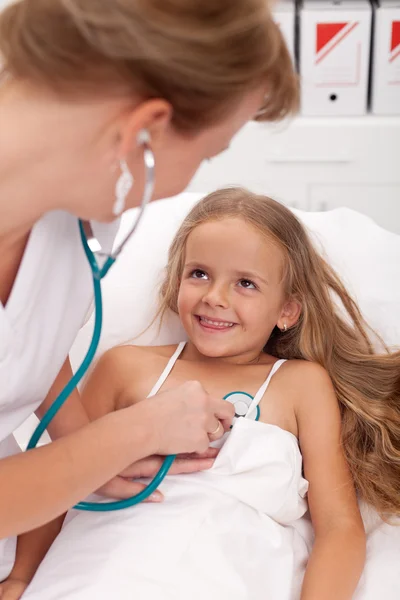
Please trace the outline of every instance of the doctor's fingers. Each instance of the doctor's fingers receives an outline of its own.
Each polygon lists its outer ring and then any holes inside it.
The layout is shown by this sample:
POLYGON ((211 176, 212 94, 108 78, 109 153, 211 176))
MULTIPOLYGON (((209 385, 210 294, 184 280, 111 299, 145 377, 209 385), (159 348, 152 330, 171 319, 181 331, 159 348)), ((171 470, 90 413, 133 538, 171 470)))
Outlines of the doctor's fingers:
MULTIPOLYGON (((176 458, 169 471, 169 474, 174 474, 191 473, 211 468, 218 451, 211 449, 202 455, 192 454, 181 455, 176 458)), ((120 475, 125 478, 154 477, 163 464, 165 457, 159 456, 152 456, 135 463, 123 471, 120 475)))
MULTIPOLYGON (((132 481, 123 477, 117 476, 98 489, 96 493, 104 497, 112 499, 124 499, 129 498, 138 494, 147 486, 144 484, 132 481)), ((164 497, 160 491, 156 490, 150 497, 145 500, 145 502, 159 502, 163 501, 164 497)))
POLYGON ((224 431, 228 431, 232 425, 233 419, 235 415, 235 409, 232 403, 222 399, 213 399, 212 409, 215 416, 221 423, 224 431))
POLYGON ((216 458, 216 457, 219 453, 220 449, 209 447, 205 452, 199 453, 187 453, 181 454, 180 453, 179 458, 185 459, 204 458, 216 458))

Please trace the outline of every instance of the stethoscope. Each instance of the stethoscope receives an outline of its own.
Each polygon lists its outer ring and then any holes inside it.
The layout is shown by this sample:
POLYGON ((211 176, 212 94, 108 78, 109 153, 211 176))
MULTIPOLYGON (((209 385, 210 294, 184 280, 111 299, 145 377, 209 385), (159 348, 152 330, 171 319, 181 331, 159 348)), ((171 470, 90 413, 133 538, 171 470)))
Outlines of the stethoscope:
MULTIPOLYGON (((34 432, 27 446, 27 450, 35 448, 49 424, 61 408, 87 372, 93 360, 99 344, 102 329, 103 313, 103 307, 101 281, 106 275, 129 240, 136 230, 153 193, 155 177, 155 158, 148 141, 145 137, 140 140, 144 150, 145 178, 145 186, 138 216, 132 228, 122 241, 116 250, 109 254, 103 251, 100 243, 94 235, 90 222, 78 220, 81 240, 87 259, 91 269, 94 294, 94 305, 95 319, 93 333, 89 348, 80 366, 74 375, 46 412, 34 432), (103 266, 99 265, 98 258, 103 259, 103 266)), ((165 458, 161 467, 150 483, 139 493, 127 499, 116 501, 98 503, 85 501, 79 502, 74 508, 79 510, 101 512, 120 510, 136 505, 149 497, 159 486, 166 476, 177 455, 170 455, 165 458)), ((243 392, 233 392, 224 398, 235 404, 235 418, 245 415, 244 408, 246 403, 250 405, 252 397, 243 392), (233 398, 239 393, 238 402, 233 398)), ((255 417, 258 421, 259 407, 255 417)))

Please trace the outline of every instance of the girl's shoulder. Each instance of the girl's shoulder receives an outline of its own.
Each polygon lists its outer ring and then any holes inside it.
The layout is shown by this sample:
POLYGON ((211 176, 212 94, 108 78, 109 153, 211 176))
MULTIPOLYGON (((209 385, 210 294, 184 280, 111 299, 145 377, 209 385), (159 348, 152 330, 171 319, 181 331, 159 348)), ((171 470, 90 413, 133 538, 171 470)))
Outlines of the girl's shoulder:
POLYGON ((146 397, 150 391, 151 387, 165 367, 169 358, 176 349, 176 345, 164 346, 146 346, 120 345, 112 348, 105 352, 96 365, 92 377, 97 379, 101 384, 111 387, 118 407, 122 408, 146 397))
POLYGON ((152 364, 154 362, 159 363, 160 361, 165 362, 165 359, 170 358, 176 349, 177 345, 153 346, 140 346, 127 344, 116 346, 106 351, 102 356, 100 360, 102 370, 122 373, 127 371, 130 373, 143 370, 143 366, 152 364))
POLYGON ((313 415, 313 426, 323 426, 328 415, 333 427, 335 422, 340 422, 340 417, 338 401, 332 381, 327 370, 318 363, 299 359, 292 359, 285 362, 272 379, 270 394, 282 403, 282 398, 287 399, 287 404, 296 420, 297 436, 301 438, 305 431, 309 430, 310 415, 313 415))
POLYGON ((307 394, 311 387, 332 387, 331 379, 327 370, 318 363, 301 359, 289 359, 284 363, 275 376, 277 382, 286 387, 297 390, 299 395, 307 394))
POLYGON ((282 367, 285 367, 285 372, 302 377, 310 377, 319 376, 323 374, 328 374, 328 372, 323 366, 316 362, 310 361, 303 359, 287 359, 282 367))

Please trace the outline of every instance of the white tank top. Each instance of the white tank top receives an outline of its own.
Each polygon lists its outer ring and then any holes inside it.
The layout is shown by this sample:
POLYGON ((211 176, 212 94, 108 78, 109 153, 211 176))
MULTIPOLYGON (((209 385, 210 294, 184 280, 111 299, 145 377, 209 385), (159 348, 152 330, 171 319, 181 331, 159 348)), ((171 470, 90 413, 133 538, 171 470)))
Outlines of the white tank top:
MULTIPOLYGON (((92 301, 92 282, 90 269, 81 243, 77 219, 62 211, 55 211, 47 214, 36 223, 32 231, 9 299, 5 307, 0 302, 0 459, 19 451, 12 434, 41 404, 67 357, 76 336, 86 317, 92 301)), ((106 251, 111 251, 119 223, 108 224, 91 223, 95 234, 106 251)), ((4 540, 0 544, 0 581, 4 562, 4 540)))
MULTIPOLYGON (((175 351, 171 357, 162 373, 150 392, 148 396, 149 397, 153 396, 158 393, 162 386, 165 382, 183 351, 187 342, 184 341, 179 343, 175 351)), ((258 406, 268 387, 273 376, 286 360, 282 359, 276 361, 265 380, 255 395, 246 413, 245 417, 249 417, 253 413, 254 409, 258 406)))

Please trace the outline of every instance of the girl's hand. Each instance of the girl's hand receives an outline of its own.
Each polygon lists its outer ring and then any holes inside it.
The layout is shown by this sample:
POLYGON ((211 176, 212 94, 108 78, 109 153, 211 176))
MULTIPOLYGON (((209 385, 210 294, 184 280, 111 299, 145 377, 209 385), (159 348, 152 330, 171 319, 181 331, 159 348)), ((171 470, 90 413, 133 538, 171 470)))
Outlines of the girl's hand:
MULTIPOLYGON (((165 457, 155 455, 144 459, 133 464, 118 476, 100 488, 97 493, 108 498, 128 498, 141 492, 145 485, 130 480, 143 477, 154 477, 160 468, 165 457)), ((210 448, 203 454, 193 454, 181 455, 176 458, 169 472, 172 475, 192 473, 205 470, 211 468, 219 451, 218 449, 210 448)), ((145 502, 159 502, 164 499, 163 495, 159 491, 155 491, 145 502)))
POLYGON ((10 577, 1 583, 0 584, 0 600, 19 600, 22 596, 28 586, 27 582, 10 577))

